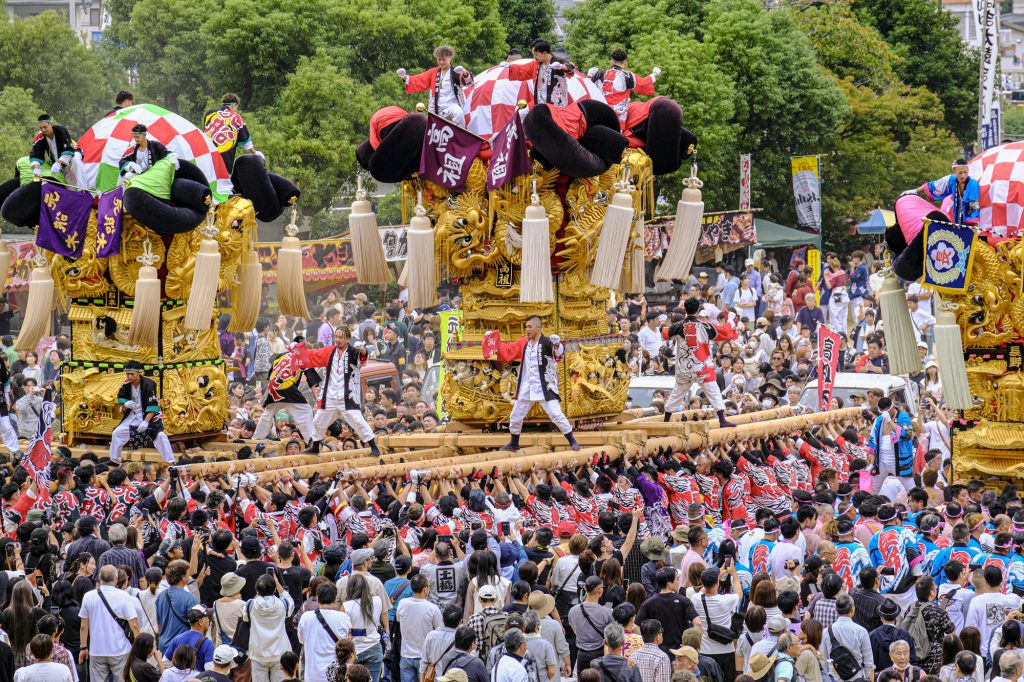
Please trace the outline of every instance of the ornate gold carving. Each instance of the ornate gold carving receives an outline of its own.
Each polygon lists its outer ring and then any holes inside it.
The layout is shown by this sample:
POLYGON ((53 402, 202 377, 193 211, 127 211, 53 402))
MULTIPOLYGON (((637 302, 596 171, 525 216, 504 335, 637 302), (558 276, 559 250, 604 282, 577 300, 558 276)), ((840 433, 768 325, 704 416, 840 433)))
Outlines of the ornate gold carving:
MULTIPOLYGON (((218 286, 220 290, 229 289, 236 280, 242 252, 250 247, 256 232, 255 214, 250 201, 241 197, 235 196, 218 206, 215 214, 216 240, 219 244, 221 259, 218 286)), ((176 235, 173 239, 167 254, 167 275, 165 285, 166 297, 174 299, 188 299, 195 263, 195 255, 203 238, 198 229, 176 235)))
POLYGON ((221 356, 216 327, 212 326, 201 331, 186 329, 183 324, 186 310, 186 306, 182 305, 163 311, 162 338, 162 350, 165 363, 191 362, 199 360, 215 359, 221 356))
POLYGON ((163 370, 163 414, 165 430, 170 435, 221 430, 227 417, 227 380, 221 365, 204 365, 193 367, 179 367, 163 370))
POLYGON ((72 325, 72 357, 76 360, 81 361, 122 363, 132 359, 147 363, 155 362, 157 358, 156 348, 145 348, 128 345, 127 339, 131 321, 132 312, 131 308, 114 308, 95 306, 72 305, 68 315, 72 325))
POLYGON ((149 236, 154 254, 159 255, 163 263, 166 255, 164 244, 158 235, 152 232, 126 213, 123 217, 121 244, 121 252, 108 259, 111 278, 114 283, 123 294, 129 297, 133 297, 141 263, 136 258, 143 253, 145 239, 149 236))
POLYGON ((89 218, 82 255, 77 260, 60 255, 52 255, 51 264, 51 275, 58 290, 71 297, 81 297, 101 295, 106 292, 108 285, 105 275, 107 270, 107 258, 97 259, 95 247, 97 230, 96 212, 92 212, 89 218))

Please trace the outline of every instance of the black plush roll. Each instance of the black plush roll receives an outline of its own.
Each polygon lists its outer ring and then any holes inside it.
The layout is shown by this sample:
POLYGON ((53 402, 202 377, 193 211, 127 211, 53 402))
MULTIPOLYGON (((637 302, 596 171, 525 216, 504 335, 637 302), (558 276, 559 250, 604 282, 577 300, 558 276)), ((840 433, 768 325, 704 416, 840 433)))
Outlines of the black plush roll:
POLYGON ((381 142, 370 158, 367 165, 371 176, 380 183, 395 183, 409 179, 419 170, 421 149, 427 125, 427 117, 421 114, 414 113, 391 125, 381 131, 381 142))
POLYGON ((267 173, 275 192, 279 203, 282 208, 290 206, 297 201, 301 194, 299 188, 289 179, 273 173, 267 173))
POLYGON ((19 178, 15 177, 0 184, 0 207, 9 195, 19 188, 20 184, 19 178))
POLYGON ((370 162, 374 152, 369 140, 365 140, 358 145, 355 153, 357 161, 363 169, 369 171, 370 162))
MULTIPOLYGON (((590 177, 603 173, 611 165, 600 156, 584 146, 570 135, 557 124, 547 106, 536 106, 528 113, 524 120, 524 127, 527 137, 533 145, 535 151, 568 176, 575 178, 590 177)), ((601 147, 596 135, 593 140, 594 146, 601 147)), ((600 126, 596 128, 607 130, 600 126)))
POLYGON ((205 212, 209 210, 212 198, 212 193, 209 185, 186 179, 175 179, 172 184, 171 193, 171 200, 177 206, 182 206, 205 212))
POLYGON ((589 126, 585 134, 580 138, 579 143, 585 148, 596 155, 606 164, 606 168, 620 161, 624 150, 628 145, 628 141, 617 129, 613 129, 600 125, 595 126, 589 126))
POLYGON ((282 211, 277 195, 271 182, 263 159, 253 154, 247 154, 236 158, 231 178, 235 191, 253 203, 257 219, 263 222, 271 222, 281 215, 282 211))
POLYGON ((582 100, 576 103, 579 108, 583 113, 586 120, 588 128, 595 126, 603 126, 616 131, 620 130, 620 123, 613 109, 607 103, 596 100, 582 100))
POLYGON ((186 160, 179 160, 179 167, 174 174, 175 179, 184 179, 201 184, 209 186, 210 181, 201 170, 193 162, 186 160))
POLYGON ((661 97, 650 103, 646 131, 645 149, 652 162, 654 175, 661 175, 671 173, 679 169, 682 162, 681 153, 684 149, 682 145, 682 110, 676 102, 666 97, 661 97))
MULTIPOLYGON (((124 191, 124 207, 126 212, 131 215, 144 225, 158 234, 167 235, 179 234, 194 229, 203 223, 206 212, 183 206, 173 206, 140 189, 129 188, 124 191)), ((183 180, 174 182, 188 182, 183 180)))
MULTIPOLYGON (((894 258, 891 265, 893 272, 902 279, 909 281, 915 281, 921 278, 924 273, 924 240, 926 231, 922 229, 894 258)), ((936 210, 928 214, 928 220, 933 221, 948 222, 949 218, 942 211, 936 210)), ((902 232, 899 239, 903 240, 902 232)))
POLYGON ((0 206, 0 214, 10 223, 19 227, 35 227, 39 221, 42 182, 30 182, 11 191, 0 206))

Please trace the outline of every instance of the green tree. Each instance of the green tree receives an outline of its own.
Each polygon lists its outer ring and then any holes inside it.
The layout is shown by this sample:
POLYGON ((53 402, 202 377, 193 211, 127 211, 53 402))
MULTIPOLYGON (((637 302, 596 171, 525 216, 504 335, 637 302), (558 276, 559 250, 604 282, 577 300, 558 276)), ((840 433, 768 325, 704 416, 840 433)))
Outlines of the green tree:
POLYGON ((84 46, 64 18, 52 11, 28 18, 0 22, 0 73, 4 74, 2 84, 32 91, 34 100, 40 109, 45 110, 77 136, 94 123, 110 106, 109 74, 104 71, 95 52, 84 46))
POLYGON ((929 0, 858 0, 854 11, 863 22, 876 28, 901 59, 894 67, 904 83, 913 86, 923 85, 938 96, 943 106, 946 124, 962 142, 971 142, 976 135, 979 61, 976 52, 968 50, 961 38, 956 17, 945 9, 943 5, 929 0))
POLYGON ((752 205, 765 208, 767 218, 784 221, 792 220, 795 214, 791 192, 779 191, 789 185, 790 155, 822 153, 834 140, 836 128, 846 113, 847 106, 841 90, 820 68, 808 40, 797 28, 790 11, 765 11, 758 0, 712 0, 707 6, 704 27, 705 43, 713 48, 717 64, 736 84, 734 99, 736 110, 735 122, 740 130, 737 141, 739 149, 752 154, 758 169, 752 176, 752 205))
POLYGON ((1005 110, 1003 124, 1004 134, 1008 139, 1017 140, 1024 138, 1024 107, 1012 105, 1005 110))
POLYGON ((550 38, 555 28, 555 19, 556 9, 552 0, 499 0, 499 12, 502 24, 506 32, 508 45, 512 48, 516 48, 528 55, 530 45, 535 38, 550 38))

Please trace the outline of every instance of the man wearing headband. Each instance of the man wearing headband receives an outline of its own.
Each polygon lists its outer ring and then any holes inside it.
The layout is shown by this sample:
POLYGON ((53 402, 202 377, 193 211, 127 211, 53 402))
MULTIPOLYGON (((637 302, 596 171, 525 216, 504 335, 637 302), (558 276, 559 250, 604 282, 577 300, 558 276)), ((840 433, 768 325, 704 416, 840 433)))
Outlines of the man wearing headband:
MULTIPOLYGON (((890 397, 885 396, 879 399, 878 405, 880 413, 873 423, 868 446, 875 454, 873 486, 876 492, 880 490, 887 477, 891 475, 898 478, 904 489, 908 490, 914 486, 913 476, 914 450, 913 425, 908 414, 897 408, 890 397)), ((894 494, 889 496, 890 500, 896 499, 894 494)))
POLYGON ((980 186, 977 180, 969 177, 969 168, 965 159, 959 159, 952 164, 952 174, 926 183, 910 192, 926 197, 929 201, 940 201, 949 196, 953 198, 952 217, 953 222, 959 225, 976 225, 980 220, 980 186))
POLYGON ((879 521, 884 524, 883 529, 874 535, 868 547, 868 552, 872 562, 879 570, 879 592, 888 596, 903 608, 909 606, 916 596, 912 586, 913 581, 912 568, 916 568, 922 557, 913 532, 903 527, 898 510, 892 505, 887 504, 880 507, 878 515, 879 521))
POLYGON ((725 419, 725 405, 716 378, 716 370, 710 344, 718 335, 717 328, 712 324, 698 320, 697 315, 700 304, 696 299, 687 299, 684 304, 685 316, 683 320, 662 328, 662 335, 665 340, 675 340, 675 375, 676 379, 674 387, 665 406, 665 422, 671 421, 671 413, 683 408, 690 395, 690 390, 694 383, 698 383, 702 386, 704 395, 716 411, 721 428, 734 426, 725 419))
POLYGON ((832 567, 842 580, 848 593, 856 587, 855 581, 859 579, 861 569, 871 565, 870 558, 867 551, 862 544, 853 537, 854 523, 847 518, 840 518, 837 524, 837 529, 835 535, 835 558, 832 563, 832 567))
POLYGON ((217 147, 229 172, 233 169, 236 150, 239 147, 264 159, 263 153, 256 150, 252 138, 242 117, 238 112, 240 104, 240 98, 235 93, 227 93, 222 98, 220 108, 207 111, 204 118, 204 131, 206 135, 217 147))
POLYGON ((994 543, 994 547, 992 552, 981 554, 977 557, 976 562, 984 568, 991 566, 995 566, 999 569, 1002 576, 1002 590, 1006 592, 1006 588, 1011 566, 1011 554, 1013 547, 1013 537, 1010 533, 1003 532, 995 534, 994 543))
POLYGON ((931 564, 930 571, 937 584, 941 586, 946 580, 944 569, 948 562, 956 561, 966 568, 975 563, 975 557, 982 553, 980 548, 969 546, 970 530, 965 523, 957 523, 952 530, 952 546, 940 550, 936 555, 931 564))
POLYGON ((126 151, 119 163, 120 176, 127 180, 146 171, 163 158, 169 157, 173 160, 176 170, 179 164, 176 154, 169 152, 163 144, 156 140, 150 140, 147 136, 147 127, 142 124, 136 124, 132 129, 133 144, 126 151))
POLYGON ((153 441, 153 445, 166 463, 175 464, 172 446, 164 430, 159 398, 156 391, 156 383, 150 378, 143 376, 143 364, 133 360, 126 363, 124 369, 126 379, 118 391, 117 402, 124 414, 120 423, 112 432, 109 456, 112 464, 120 465, 122 447, 129 441, 132 427, 141 430, 146 430, 153 441))
POLYGON ((72 165, 76 148, 74 140, 66 127, 54 124, 50 115, 43 113, 37 119, 39 133, 35 137, 29 155, 29 159, 33 175, 39 177, 42 173, 42 167, 44 163, 50 165, 50 174, 63 174, 72 165))

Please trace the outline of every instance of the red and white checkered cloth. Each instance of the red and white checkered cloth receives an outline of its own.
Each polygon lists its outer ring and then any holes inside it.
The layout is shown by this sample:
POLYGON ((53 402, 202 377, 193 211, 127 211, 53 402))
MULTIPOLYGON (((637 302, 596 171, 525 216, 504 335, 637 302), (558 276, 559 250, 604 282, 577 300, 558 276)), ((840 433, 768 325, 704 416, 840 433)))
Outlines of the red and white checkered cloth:
POLYGON ((81 177, 81 186, 103 192, 115 189, 119 174, 119 161, 132 143, 132 129, 137 123, 148 126, 148 137, 162 143, 180 159, 193 161, 209 181, 215 202, 225 201, 233 192, 228 170, 216 147, 203 131, 181 116, 151 104, 140 104, 122 109, 116 113, 100 120, 81 136, 77 143, 83 154, 81 177))
MULTIPOLYGON (((468 115, 467 128, 476 135, 488 140, 505 126, 517 109, 517 102, 524 99, 531 107, 533 103, 533 81, 517 81, 509 80, 507 67, 495 66, 475 75, 473 85, 466 89, 468 115)), ((568 94, 570 103, 581 100, 594 99, 604 102, 605 98, 599 86, 578 71, 568 78, 568 94)), ((513 63, 528 63, 531 59, 523 59, 513 63)))
POLYGON ((1024 142, 1013 142, 988 149, 971 160, 969 166, 970 176, 978 181, 980 186, 980 228, 998 236, 1018 236, 1024 221, 1024 142))

